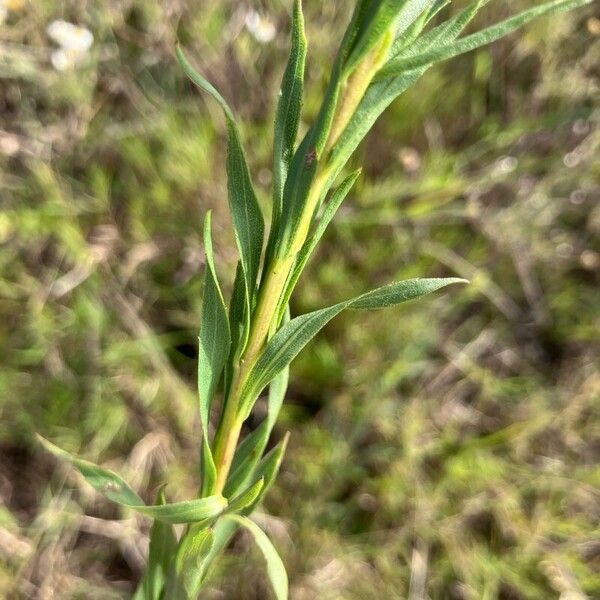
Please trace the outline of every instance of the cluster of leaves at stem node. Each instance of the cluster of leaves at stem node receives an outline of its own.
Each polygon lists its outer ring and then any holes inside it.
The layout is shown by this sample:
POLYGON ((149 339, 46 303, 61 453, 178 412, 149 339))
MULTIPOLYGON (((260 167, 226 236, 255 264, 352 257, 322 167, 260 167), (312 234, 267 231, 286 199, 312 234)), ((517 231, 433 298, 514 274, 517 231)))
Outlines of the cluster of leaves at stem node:
POLYGON ((537 5, 483 30, 465 35, 464 30, 488 0, 476 0, 445 21, 438 15, 452 0, 359 0, 338 51, 320 110, 301 142, 296 143, 301 115, 307 47, 301 1, 296 0, 293 9, 292 42, 276 113, 273 147, 273 189, 269 234, 265 240, 265 222, 253 186, 235 117, 223 96, 194 69, 179 46, 175 53, 188 78, 219 102, 226 121, 228 137, 227 175, 229 203, 240 257, 232 295, 228 303, 223 299, 213 255, 210 213, 206 215, 204 234, 206 269, 199 341, 198 389, 202 429, 200 493, 198 499, 168 504, 162 488, 154 505, 149 506, 116 474, 69 454, 43 439, 43 443, 50 452, 72 463, 95 489, 120 505, 153 518, 148 568, 135 598, 148 600, 197 598, 211 564, 241 525, 251 533, 267 561, 267 569, 277 600, 287 599, 287 578, 282 562, 265 533, 248 517, 269 488, 277 474, 286 447, 287 435, 268 454, 264 454, 286 392, 289 364, 328 321, 344 310, 368 310, 393 306, 464 280, 455 278, 400 281, 319 310, 290 319, 288 305, 294 287, 329 223, 361 173, 351 172, 332 190, 355 149, 387 106, 435 64, 499 39, 539 16, 584 5, 590 0, 555 0, 537 5), (268 412, 265 420, 239 443, 241 427, 264 389, 268 388, 268 412), (209 418, 215 407, 221 415, 213 438, 210 434, 209 418), (172 525, 187 524, 187 529, 178 541, 172 525), (219 389, 223 401, 213 408, 219 389))

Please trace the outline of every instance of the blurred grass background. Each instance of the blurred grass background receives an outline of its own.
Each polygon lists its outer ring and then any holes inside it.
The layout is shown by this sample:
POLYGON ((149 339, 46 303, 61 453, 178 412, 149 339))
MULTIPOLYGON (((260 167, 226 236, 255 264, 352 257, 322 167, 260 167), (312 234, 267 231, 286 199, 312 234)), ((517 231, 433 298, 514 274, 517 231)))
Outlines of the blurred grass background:
MULTIPOLYGON (((355 600, 380 598, 492 600, 600 598, 600 340, 600 205, 598 103, 600 15, 596 3, 585 10, 540 21, 522 33, 432 70, 382 117, 352 162, 366 166, 358 186, 339 214, 293 301, 294 314, 329 304, 395 278, 458 274, 473 284, 405 307, 371 314, 350 313, 337 318, 293 364, 291 387, 276 437, 293 432, 282 473, 259 516, 289 566, 293 599, 355 600)), ((4 0, 5 22, 0 25, 0 590, 8 598, 128 598, 143 568, 149 522, 115 508, 41 451, 31 438, 34 431, 123 473, 149 499, 164 480, 172 499, 191 497, 197 485, 198 428, 194 390, 203 257, 200 232, 204 211, 213 209, 218 266, 227 289, 231 286, 236 258, 226 200, 224 124, 217 106, 188 85, 173 59, 174 40, 181 39, 203 72, 222 90, 244 122, 243 133, 257 187, 267 211, 274 102, 289 45, 289 2, 106 0, 4 0), (58 18, 88 27, 95 42, 78 64, 60 72, 52 67, 47 25, 58 18), (271 42, 260 42, 244 24, 252 9, 264 14, 271 42)), ((310 47, 304 127, 316 114, 334 50, 353 3, 305 1, 310 47)), ((260 560, 246 537, 239 536, 213 576, 207 598, 258 600, 270 597, 260 560)), ((488 5, 479 25, 508 15, 507 2, 488 5)), ((510 11, 533 4, 513 0, 510 11)))

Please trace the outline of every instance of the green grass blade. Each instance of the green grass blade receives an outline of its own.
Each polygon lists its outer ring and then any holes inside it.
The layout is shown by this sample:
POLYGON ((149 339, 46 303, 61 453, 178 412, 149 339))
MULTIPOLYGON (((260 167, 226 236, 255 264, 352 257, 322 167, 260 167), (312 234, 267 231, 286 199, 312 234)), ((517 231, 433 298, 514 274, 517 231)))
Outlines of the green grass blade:
POLYGON ((254 539, 256 544, 262 553, 266 562, 267 570, 271 584, 277 600, 287 600, 288 596, 288 580, 284 565, 275 548, 267 536, 254 522, 247 518, 237 515, 228 515, 224 518, 244 527, 250 532, 254 539))
POLYGON ((312 338, 332 319, 345 309, 367 310, 383 308, 405 302, 433 292, 453 283, 464 283, 465 279, 447 278, 445 279, 415 279, 398 282, 369 292, 357 297, 326 308, 302 315, 293 319, 279 330, 268 343, 253 369, 243 393, 244 400, 240 412, 244 417, 248 415, 256 398, 268 383, 285 367, 289 364, 312 338))
POLYGON ((253 187, 249 171, 232 111, 220 93, 203 77, 195 70, 184 54, 180 46, 177 46, 176 52, 178 60, 187 76, 197 85, 212 96, 220 105, 226 117, 229 143, 227 162, 227 167, 229 202, 234 225, 236 239, 246 278, 246 285, 249 303, 252 303, 256 289, 264 236, 264 220, 253 187))
POLYGON ((216 471, 208 437, 208 426, 212 401, 224 367, 228 357, 231 341, 227 312, 221 291, 218 283, 214 261, 211 232, 211 215, 210 210, 206 216, 204 226, 204 243, 206 259, 206 267, 199 339, 198 382, 200 417, 203 437, 202 448, 202 490, 205 494, 211 489, 216 477, 216 471))
POLYGON ((227 507, 227 501, 221 495, 216 495, 194 500, 161 505, 147 506, 143 501, 129 485, 116 473, 70 454, 40 436, 37 436, 42 445, 52 454, 72 464, 84 477, 89 484, 113 502, 132 509, 153 518, 171 524, 199 522, 216 517, 227 507))
POLYGON ((527 10, 476 33, 469 35, 450 44, 446 44, 440 47, 435 47, 413 57, 392 59, 378 74, 375 78, 380 80, 390 77, 394 77, 404 72, 416 69, 454 57, 488 44, 501 38, 519 29, 534 19, 538 17, 560 11, 566 11, 589 4, 592 0, 555 0, 527 10))
POLYGON ((281 213, 281 207, 283 195, 283 188, 294 150, 300 120, 304 82, 304 74, 307 46, 301 0, 295 0, 293 16, 292 43, 289 60, 283 78, 275 123, 273 174, 273 192, 274 196, 273 223, 275 227, 281 213))

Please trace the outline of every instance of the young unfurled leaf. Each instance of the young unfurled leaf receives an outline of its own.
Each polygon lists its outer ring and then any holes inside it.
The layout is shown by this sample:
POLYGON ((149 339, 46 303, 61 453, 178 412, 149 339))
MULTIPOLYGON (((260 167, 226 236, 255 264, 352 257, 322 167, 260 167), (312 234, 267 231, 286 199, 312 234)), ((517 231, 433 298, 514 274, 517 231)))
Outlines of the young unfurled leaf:
POLYGON ((206 259, 206 268, 199 340, 198 375, 198 382, 200 417, 203 437, 202 444, 202 489, 203 495, 208 495, 216 479, 216 471, 208 437, 208 427, 211 407, 213 398, 228 356, 231 342, 227 312, 221 291, 217 279, 212 246, 211 227, 211 215, 210 210, 206 215, 204 227, 204 243, 206 259))
POLYGON ((220 105, 226 117, 229 142, 227 165, 228 186, 230 207, 233 219, 236 238, 246 278, 246 285, 249 303, 252 304, 256 288, 264 235, 264 221, 253 187, 237 128, 232 111, 223 97, 207 80, 194 69, 185 56, 179 45, 176 50, 178 60, 187 75, 193 82, 212 96, 220 105))
POLYGON ((224 518, 244 527, 251 533, 266 562, 267 570, 271 584, 277 600, 287 600, 288 596, 288 580, 284 565, 275 548, 265 533, 252 521, 245 517, 237 515, 226 515, 224 518))
POLYGON ((558 11, 565 11, 591 3, 591 0, 555 0, 524 11, 514 16, 483 30, 460 39, 452 43, 433 47, 427 51, 412 57, 392 59, 375 77, 380 80, 396 76, 404 72, 416 69, 451 58, 488 44, 501 38, 517 30, 535 18, 558 11))
POLYGON ((294 149, 300 118, 302 102, 304 73, 307 45, 305 34, 301 0, 295 0, 293 15, 292 44, 288 63, 283 78, 275 121, 274 150, 273 179, 273 194, 274 198, 273 217, 273 225, 275 229, 281 213, 281 205, 283 194, 283 188, 294 149))
POLYGON ((38 439, 47 450, 59 458, 63 459, 72 464, 84 477, 89 484, 113 502, 132 509, 145 515, 169 524, 188 523, 194 523, 211 519, 219 515, 227 506, 227 500, 220 495, 214 495, 195 500, 185 501, 175 503, 150 506, 146 505, 133 489, 116 473, 70 454, 38 435, 38 439))
POLYGON ((263 389, 277 374, 282 369, 289 364, 308 342, 333 318, 345 309, 365 310, 382 308, 402 303, 430 293, 451 284, 464 282, 466 280, 455 278, 445 279, 415 279, 403 281, 379 288, 347 301, 294 318, 277 332, 269 342, 255 365, 243 392, 244 401, 239 412, 245 419, 251 410, 253 403, 263 389))
MULTIPOLYGON (((376 120, 389 104, 418 81, 431 65, 405 72, 396 77, 372 83, 349 123, 333 149, 331 159, 332 167, 330 177, 332 181, 336 178, 348 159, 371 128, 376 120)), ((400 52, 399 56, 412 54, 414 47, 423 53, 436 45, 448 44, 458 37, 462 31, 481 7, 490 0, 478 0, 449 20, 421 36, 404 50, 400 47, 393 48, 391 54, 393 56, 400 52)))
MULTIPOLYGON (((177 549, 177 540, 172 525, 155 520, 150 531, 150 538, 148 562, 146 571, 138 589, 137 597, 141 600, 161 600, 171 565, 177 549)), ((166 505, 166 500, 163 486, 158 493, 156 503, 158 505, 166 505)))

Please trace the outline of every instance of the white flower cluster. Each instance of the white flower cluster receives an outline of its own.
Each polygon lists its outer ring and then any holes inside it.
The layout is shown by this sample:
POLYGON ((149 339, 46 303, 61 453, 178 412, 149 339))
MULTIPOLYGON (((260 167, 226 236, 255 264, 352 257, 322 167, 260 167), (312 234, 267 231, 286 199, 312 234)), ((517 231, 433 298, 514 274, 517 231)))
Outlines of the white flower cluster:
POLYGON ((269 17, 261 14, 254 10, 251 10, 246 13, 245 20, 245 24, 246 28, 257 41, 261 43, 269 43, 275 38, 277 31, 273 20, 269 17))
POLYGON ((74 67, 81 63, 89 51, 94 41, 93 35, 89 30, 84 27, 78 26, 63 20, 54 20, 47 28, 47 35, 60 47, 51 53, 51 62, 54 68, 59 71, 64 71, 74 67))

